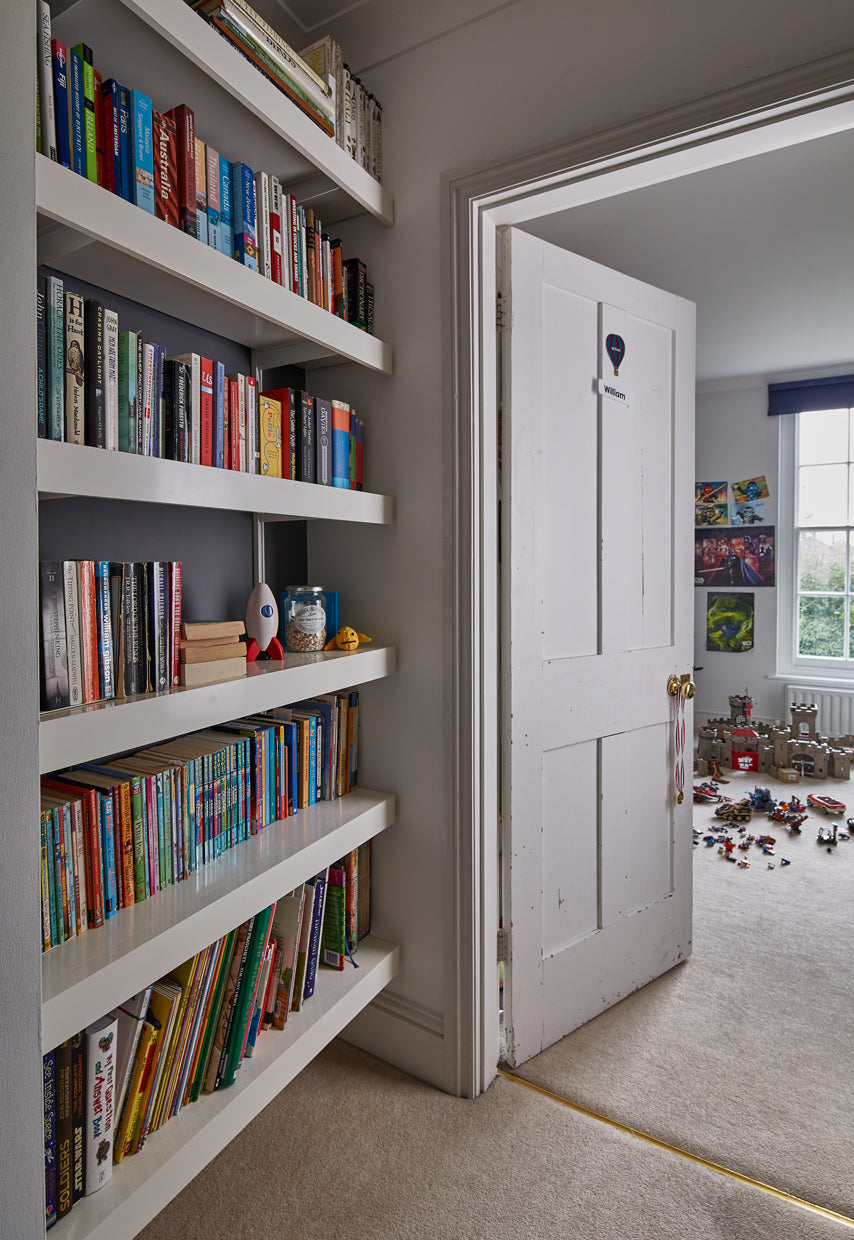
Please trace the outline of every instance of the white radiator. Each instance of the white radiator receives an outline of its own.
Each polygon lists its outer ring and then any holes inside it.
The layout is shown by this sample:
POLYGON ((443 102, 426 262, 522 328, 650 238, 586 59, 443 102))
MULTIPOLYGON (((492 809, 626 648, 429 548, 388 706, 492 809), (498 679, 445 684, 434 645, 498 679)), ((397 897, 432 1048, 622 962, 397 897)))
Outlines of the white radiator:
POLYGON ((785 689, 786 723, 789 723, 789 708, 795 704, 817 705, 817 730, 822 737, 833 737, 854 735, 854 690, 838 690, 816 689, 806 686, 787 685, 785 689))

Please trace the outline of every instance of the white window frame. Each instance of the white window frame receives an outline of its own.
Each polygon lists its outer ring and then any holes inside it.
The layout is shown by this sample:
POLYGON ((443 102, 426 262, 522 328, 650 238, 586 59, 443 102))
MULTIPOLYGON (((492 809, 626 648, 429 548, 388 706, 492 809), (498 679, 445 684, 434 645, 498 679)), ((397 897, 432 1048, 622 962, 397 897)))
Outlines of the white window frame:
POLYGON ((854 658, 843 664, 816 657, 799 655, 796 647, 797 635, 796 615, 798 569, 797 562, 798 548, 795 536, 795 520, 798 459, 797 436, 798 415, 782 415, 778 417, 779 429, 778 521, 776 535, 777 627, 777 675, 791 683, 830 688, 854 686, 854 658))

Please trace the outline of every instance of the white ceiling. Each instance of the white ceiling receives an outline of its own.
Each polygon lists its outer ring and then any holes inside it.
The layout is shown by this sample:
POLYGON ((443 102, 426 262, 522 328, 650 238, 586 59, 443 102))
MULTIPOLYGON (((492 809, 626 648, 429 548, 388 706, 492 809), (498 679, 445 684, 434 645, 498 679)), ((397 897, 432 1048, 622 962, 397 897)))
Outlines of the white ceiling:
POLYGON ((697 376, 699 382, 851 365, 854 356, 854 132, 846 132, 577 208, 526 226, 526 231, 689 299, 697 303, 697 376))

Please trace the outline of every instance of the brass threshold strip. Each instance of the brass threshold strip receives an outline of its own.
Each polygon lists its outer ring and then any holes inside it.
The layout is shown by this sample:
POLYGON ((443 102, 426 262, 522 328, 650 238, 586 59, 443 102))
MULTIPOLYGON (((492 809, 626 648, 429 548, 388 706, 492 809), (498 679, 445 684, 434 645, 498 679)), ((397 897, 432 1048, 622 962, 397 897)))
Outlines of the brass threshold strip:
POLYGON ((686 1160, 822 1217, 844 1225, 854 1230, 854 1219, 796 1196, 662 1140, 575 1102, 499 1067, 497 1071, 499 1076, 548 1098, 576 1112, 686 1160))

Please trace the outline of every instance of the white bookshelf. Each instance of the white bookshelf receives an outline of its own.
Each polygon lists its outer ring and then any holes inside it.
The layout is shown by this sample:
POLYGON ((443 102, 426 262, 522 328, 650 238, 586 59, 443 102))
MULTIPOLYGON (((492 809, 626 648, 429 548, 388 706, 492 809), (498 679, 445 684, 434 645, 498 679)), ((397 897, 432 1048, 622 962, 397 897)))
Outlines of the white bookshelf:
POLYGON ((295 520, 331 520, 370 524, 390 524, 393 519, 393 499, 388 496, 260 476, 72 444, 39 439, 37 448, 38 488, 42 500, 76 497, 100 499, 111 498, 141 502, 257 513, 266 521, 295 520))
MULTIPOLYGON (((350 362, 382 374, 392 372, 392 348, 38 154, 34 157, 37 262, 250 348, 253 368, 350 362)), ((319 215, 324 227, 365 212, 386 226, 394 220, 393 198, 181 0, 52 0, 53 35, 69 45, 82 41, 92 46, 96 69, 148 94, 158 112, 186 102, 195 112, 197 134, 226 157, 269 172, 319 215)), ((53 1047, 342 856, 386 830, 395 821, 394 795, 359 787, 336 801, 319 803, 267 828, 185 879, 42 956, 42 1050, 53 1047)), ((54 1233, 60 1240, 132 1237, 390 982, 398 968, 398 948, 369 935, 343 973, 321 970, 313 997, 285 1026, 260 1037, 253 1057, 243 1062, 234 1085, 192 1104, 147 1139, 144 1150, 116 1167, 109 1186, 77 1203, 54 1233)), ((46 774, 312 696, 360 686, 393 674, 398 663, 395 647, 363 645, 354 653, 286 654, 284 661, 253 664, 239 680, 46 713, 39 720, 39 771, 46 774)), ((38 502, 83 498, 258 514, 265 521, 340 521, 356 525, 387 525, 394 519, 391 497, 260 477, 40 440, 35 453, 38 502)))
POLYGON ((347 968, 342 974, 320 969, 315 994, 300 1012, 291 1014, 282 1032, 272 1031, 260 1037, 253 1057, 243 1062, 234 1085, 189 1105, 145 1141, 144 1149, 115 1168, 110 1182, 98 1192, 79 1201, 53 1234, 73 1240, 130 1240, 280 1092, 395 976, 398 966, 398 947, 370 936, 360 943, 356 957, 359 969, 347 968))
POLYGON ((260 833, 198 869, 186 879, 122 911, 101 927, 44 954, 42 961, 43 1019, 42 1037, 43 1051, 49 1050, 144 987, 154 977, 163 976, 231 929, 383 830, 395 820, 395 797, 358 787, 342 798, 317 804, 264 828, 260 833))

